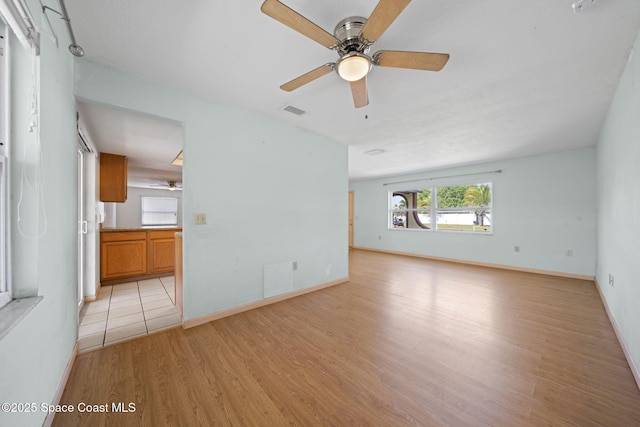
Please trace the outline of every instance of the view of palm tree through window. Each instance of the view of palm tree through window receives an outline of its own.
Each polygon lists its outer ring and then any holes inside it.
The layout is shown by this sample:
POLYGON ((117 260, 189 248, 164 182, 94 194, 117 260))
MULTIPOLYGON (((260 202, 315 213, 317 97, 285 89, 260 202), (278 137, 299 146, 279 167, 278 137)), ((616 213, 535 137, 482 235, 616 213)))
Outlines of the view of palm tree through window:
POLYGON ((488 233, 492 233, 492 183, 480 183, 478 184, 451 186, 431 187, 401 191, 393 191, 390 195, 391 204, 390 209, 390 229, 405 229, 488 233))

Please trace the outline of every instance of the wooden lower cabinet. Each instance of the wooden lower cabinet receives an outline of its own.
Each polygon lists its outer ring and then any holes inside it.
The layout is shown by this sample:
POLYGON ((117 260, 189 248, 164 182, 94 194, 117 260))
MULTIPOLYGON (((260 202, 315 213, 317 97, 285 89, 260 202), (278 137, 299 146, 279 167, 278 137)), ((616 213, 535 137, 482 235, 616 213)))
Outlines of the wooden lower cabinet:
POLYGON ((171 230, 159 230, 108 232, 101 232, 100 278, 102 283, 116 283, 131 280, 138 280, 147 277, 157 277, 173 273, 175 266, 175 250, 174 235, 179 229, 171 230))
POLYGON ((147 270, 146 265, 146 240, 141 241, 107 242, 102 244, 101 253, 101 280, 105 280, 110 279, 127 276, 133 276, 146 274, 147 270))
POLYGON ((152 231, 148 233, 148 270, 150 274, 154 274, 174 271, 175 259, 175 254, 174 231, 152 231))

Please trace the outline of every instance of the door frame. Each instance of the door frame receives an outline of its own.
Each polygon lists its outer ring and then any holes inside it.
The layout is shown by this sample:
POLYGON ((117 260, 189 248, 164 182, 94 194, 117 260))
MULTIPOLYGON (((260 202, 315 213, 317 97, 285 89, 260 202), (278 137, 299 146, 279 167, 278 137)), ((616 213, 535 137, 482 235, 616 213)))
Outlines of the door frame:
POLYGON ((84 303, 85 293, 86 267, 86 236, 88 229, 88 223, 86 217, 85 194, 86 178, 85 155, 87 152, 80 142, 77 146, 77 235, 77 295, 78 311, 80 311, 84 303))
POLYGON ((352 248, 354 244, 354 191, 349 191, 348 200, 348 248, 352 248))

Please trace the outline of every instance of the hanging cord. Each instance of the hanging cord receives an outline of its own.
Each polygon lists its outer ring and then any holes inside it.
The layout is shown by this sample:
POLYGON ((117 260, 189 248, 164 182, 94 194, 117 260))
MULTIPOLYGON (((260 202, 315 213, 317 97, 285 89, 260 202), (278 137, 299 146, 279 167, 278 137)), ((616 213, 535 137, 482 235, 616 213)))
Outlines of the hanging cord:
POLYGON ((23 147, 23 161, 20 180, 20 193, 17 205, 17 227, 19 232, 22 237, 30 239, 38 239, 46 234, 48 227, 48 221, 44 196, 44 180, 41 170, 43 163, 43 156, 41 147, 39 123, 39 100, 37 92, 38 84, 36 51, 33 48, 32 53, 31 86, 30 91, 30 102, 28 106, 28 125, 25 130, 25 135, 23 147), (43 223, 43 227, 41 232, 39 232, 39 224, 35 234, 31 235, 24 230, 21 216, 21 212, 25 186, 30 190, 38 192, 38 203, 42 209, 43 223), (37 155, 37 162, 33 176, 30 182, 27 168, 27 150, 29 139, 33 139, 33 147, 34 151, 37 155), (33 138, 29 138, 29 133, 34 134, 33 138))
POLYGON ((52 41, 57 48, 58 46, 58 40, 48 15, 44 12, 46 7, 42 4, 42 0, 40 0, 40 5, 43 10, 43 16, 46 23, 47 29, 43 28, 45 27, 39 29, 39 34, 44 35, 52 41))

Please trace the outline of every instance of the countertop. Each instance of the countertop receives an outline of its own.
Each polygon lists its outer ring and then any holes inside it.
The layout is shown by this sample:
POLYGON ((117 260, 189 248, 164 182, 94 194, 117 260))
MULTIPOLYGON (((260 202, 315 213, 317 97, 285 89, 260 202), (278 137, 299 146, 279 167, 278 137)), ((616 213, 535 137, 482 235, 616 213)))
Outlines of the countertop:
POLYGON ((171 227, 164 228, 106 228, 99 230, 103 233, 114 232, 136 232, 157 231, 172 231, 181 232, 182 230, 181 228, 171 227))

